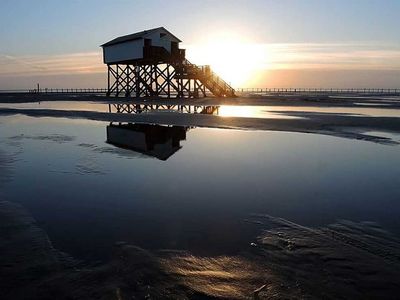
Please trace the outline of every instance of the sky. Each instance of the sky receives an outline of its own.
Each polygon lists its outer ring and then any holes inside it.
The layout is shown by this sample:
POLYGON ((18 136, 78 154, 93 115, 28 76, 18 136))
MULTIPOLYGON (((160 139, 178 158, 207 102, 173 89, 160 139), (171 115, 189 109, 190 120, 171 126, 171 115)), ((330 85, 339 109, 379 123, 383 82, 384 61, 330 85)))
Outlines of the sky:
POLYGON ((103 64, 100 45, 118 36, 156 27, 163 26, 184 41, 180 47, 187 49, 187 57, 195 64, 210 64, 213 69, 235 87, 367 87, 400 88, 400 0, 253 0, 185 1, 171 0, 167 1, 141 0, 0 0, 0 89, 33 88, 38 82, 43 87, 106 87, 106 69, 103 64))

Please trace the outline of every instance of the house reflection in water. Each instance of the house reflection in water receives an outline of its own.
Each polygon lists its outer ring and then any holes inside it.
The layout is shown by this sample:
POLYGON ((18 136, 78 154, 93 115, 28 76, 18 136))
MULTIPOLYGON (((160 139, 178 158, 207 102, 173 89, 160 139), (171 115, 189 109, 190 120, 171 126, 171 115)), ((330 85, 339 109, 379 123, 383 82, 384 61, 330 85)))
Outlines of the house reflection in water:
POLYGON ((155 157, 161 160, 166 160, 181 148, 180 141, 186 139, 186 133, 189 129, 189 127, 177 126, 166 126, 151 124, 135 124, 131 123, 125 124, 115 124, 111 123, 107 128, 107 143, 111 144, 118 147, 135 151, 146 155, 155 157))
POLYGON ((123 103, 108 103, 108 110, 110 114, 114 112, 119 113, 126 113, 139 114, 152 111, 153 112, 177 112, 181 113, 202 114, 208 114, 212 115, 214 114, 218 115, 219 111, 219 106, 205 105, 187 105, 155 104, 145 104, 123 103))

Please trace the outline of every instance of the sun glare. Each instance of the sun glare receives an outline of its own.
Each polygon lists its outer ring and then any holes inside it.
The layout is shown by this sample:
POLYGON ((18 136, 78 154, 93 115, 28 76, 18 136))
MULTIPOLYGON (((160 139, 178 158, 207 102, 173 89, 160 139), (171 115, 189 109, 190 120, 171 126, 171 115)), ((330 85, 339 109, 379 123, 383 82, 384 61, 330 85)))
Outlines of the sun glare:
POLYGON ((244 40, 238 36, 226 34, 215 35, 199 45, 190 45, 186 46, 189 59, 196 64, 210 65, 213 71, 223 78, 226 82, 236 88, 245 87, 251 84, 252 78, 256 75, 258 70, 266 65, 267 57, 264 49, 258 45, 244 40))

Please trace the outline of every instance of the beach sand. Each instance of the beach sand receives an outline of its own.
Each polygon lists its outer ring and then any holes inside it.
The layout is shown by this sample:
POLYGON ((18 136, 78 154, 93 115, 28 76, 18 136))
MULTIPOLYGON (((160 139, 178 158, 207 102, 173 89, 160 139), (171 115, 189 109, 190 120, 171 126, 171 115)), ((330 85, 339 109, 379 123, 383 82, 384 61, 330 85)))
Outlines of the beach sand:
POLYGON ((374 223, 342 221, 323 228, 309 228, 281 219, 265 215, 255 215, 242 222, 247 226, 257 226, 261 232, 249 246, 248 250, 234 256, 199 257, 183 251, 163 250, 152 252, 121 242, 115 245, 114 258, 109 262, 100 265, 90 266, 54 249, 47 235, 20 205, 4 201, 0 205, 1 230, 0 241, 0 290, 4 299, 217 299, 335 299, 339 298, 358 299, 391 299, 400 292, 400 241, 374 223))

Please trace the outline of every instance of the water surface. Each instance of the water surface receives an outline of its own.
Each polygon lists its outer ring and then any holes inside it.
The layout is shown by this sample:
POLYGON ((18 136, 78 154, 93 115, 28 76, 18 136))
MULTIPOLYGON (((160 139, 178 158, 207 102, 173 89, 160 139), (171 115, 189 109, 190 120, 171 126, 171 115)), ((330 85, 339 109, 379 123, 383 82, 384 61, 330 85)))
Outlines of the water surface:
POLYGON ((19 116, 0 117, 0 170, 7 177, 0 181, 0 196, 4 199, 20 203, 29 210, 47 232, 56 247, 77 257, 90 260, 105 259, 110 256, 113 243, 123 241, 150 249, 168 248, 189 250, 196 254, 211 255, 236 253, 249 246, 259 232, 244 221, 254 212, 283 218, 308 226, 322 226, 340 219, 376 222, 400 236, 400 147, 320 135, 282 132, 247 131, 178 127, 158 128, 154 125, 126 127, 114 124, 116 131, 110 134, 107 128, 111 124, 102 122, 49 118, 34 118, 19 116))
MULTIPOLYGON (((264 118, 295 118, 284 114, 284 112, 310 112, 327 113, 350 114, 357 114, 378 117, 400 117, 399 109, 389 108, 377 108, 367 102, 363 103, 357 103, 358 107, 335 107, 301 106, 260 106, 238 105, 222 105, 218 106, 218 110, 213 111, 213 114, 225 117, 241 117, 264 118)), ((109 112, 109 104, 101 102, 79 101, 41 101, 39 102, 15 103, 0 103, 0 108, 33 109, 46 109, 69 110, 91 111, 100 112, 109 112)), ((161 108, 151 110, 168 113, 178 111, 178 105, 174 105, 174 109, 161 108)), ((193 106, 185 105, 185 108, 180 111, 185 113, 189 111, 194 112, 193 106)), ((111 111, 115 112, 114 107, 111 111)), ((386 104, 378 104, 382 106, 386 104)), ((148 111, 144 110, 142 113, 148 111)))

